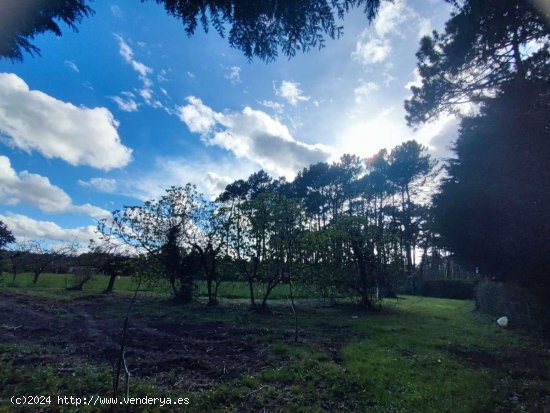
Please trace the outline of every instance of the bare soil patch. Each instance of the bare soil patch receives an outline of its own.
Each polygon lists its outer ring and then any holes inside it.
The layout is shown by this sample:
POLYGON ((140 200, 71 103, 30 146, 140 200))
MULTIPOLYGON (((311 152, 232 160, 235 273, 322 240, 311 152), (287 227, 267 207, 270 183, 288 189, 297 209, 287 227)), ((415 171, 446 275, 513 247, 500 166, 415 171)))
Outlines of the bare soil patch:
MULTIPOLYGON (((264 346, 247 344, 243 339, 243 330, 216 322, 194 323, 188 320, 180 321, 153 319, 134 314, 130 319, 127 340, 127 359, 131 373, 135 377, 151 380, 159 385, 191 390, 209 388, 221 382, 265 369, 267 365, 267 356, 264 346)), ((110 367, 118 355, 124 311, 128 298, 121 296, 96 296, 92 298, 69 301, 59 301, 0 291, 0 344, 34 344, 42 346, 55 347, 55 351, 29 355, 11 354, 1 355, 17 365, 48 364, 62 371, 70 367, 71 361, 84 360, 110 367)), ((245 332, 251 334, 250 328, 245 332)))

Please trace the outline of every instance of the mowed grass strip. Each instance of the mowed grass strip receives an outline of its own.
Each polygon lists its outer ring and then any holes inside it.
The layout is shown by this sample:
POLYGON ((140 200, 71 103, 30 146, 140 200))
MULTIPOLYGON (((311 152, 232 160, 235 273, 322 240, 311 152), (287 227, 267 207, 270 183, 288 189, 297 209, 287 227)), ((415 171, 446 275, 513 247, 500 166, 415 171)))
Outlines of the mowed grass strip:
MULTIPOLYGON (((4 272, 0 278, 0 288, 19 290, 28 294, 33 294, 52 298, 69 299, 82 293, 73 294, 67 291, 67 287, 74 285, 74 275, 70 274, 45 273, 40 275, 37 283, 33 284, 33 275, 29 273, 22 273, 17 275, 14 282, 11 273, 4 272)), ((218 297, 229 299, 249 299, 249 286, 244 282, 238 281, 221 282, 218 292, 218 297)), ((160 280, 153 283, 143 282, 140 287, 141 292, 167 296, 171 295, 170 287, 167 280, 160 280)), ((106 289, 109 280, 108 276, 96 274, 83 287, 83 293, 101 293, 106 289)), ((138 285, 137 279, 132 277, 118 277, 114 285, 114 291, 122 293, 133 293, 138 285)), ((299 299, 316 298, 319 294, 315 289, 309 286, 295 285, 293 292, 295 298, 299 299)), ((273 289, 270 295, 270 299, 277 300, 289 298, 289 291, 287 285, 279 285, 273 289)), ((207 287, 205 281, 196 281, 195 286, 197 295, 201 297, 207 296, 207 287)), ((254 293, 257 300, 261 300, 265 291, 264 287, 260 284, 254 286, 254 293)))

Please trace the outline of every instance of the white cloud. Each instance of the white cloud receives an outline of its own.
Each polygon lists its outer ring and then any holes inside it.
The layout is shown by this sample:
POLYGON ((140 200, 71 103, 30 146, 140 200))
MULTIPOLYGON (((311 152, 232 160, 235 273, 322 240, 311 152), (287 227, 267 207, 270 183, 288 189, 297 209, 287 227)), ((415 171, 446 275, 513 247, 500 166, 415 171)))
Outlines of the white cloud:
POLYGON ((284 105, 277 102, 275 102, 268 100, 264 100, 258 103, 262 104, 261 105, 269 108, 273 110, 277 113, 282 113, 284 109, 284 105))
POLYGON ((134 59, 134 54, 131 48, 124 40, 119 34, 114 34, 115 38, 119 41, 119 53, 127 63, 131 65, 134 70, 140 74, 138 75, 145 77, 149 74, 153 72, 153 69, 138 61, 134 59))
POLYGON ((201 133, 203 142, 209 145, 216 145, 233 153, 237 158, 251 161, 271 172, 291 178, 300 169, 310 164, 328 159, 332 149, 324 145, 318 144, 309 144, 299 141, 292 137, 287 127, 264 112, 247 107, 241 112, 233 112, 219 113, 212 110, 196 97, 188 97, 188 105, 179 108, 181 120, 185 122, 192 132, 201 133))
POLYGON ((241 81, 240 76, 241 68, 237 66, 232 66, 234 67, 227 68, 227 72, 225 76, 225 78, 229 80, 232 84, 240 83, 241 81))
POLYGON ((365 82, 360 78, 360 85, 354 89, 355 101, 359 104, 363 103, 368 97, 372 92, 379 90, 379 86, 373 82, 365 82))
POLYGON ((295 106, 300 101, 307 101, 311 98, 309 96, 305 96, 299 86, 301 85, 297 82, 283 80, 277 88, 274 82, 274 87, 276 95, 286 99, 291 104, 295 106))
POLYGON ((369 26, 360 34, 356 43, 356 47, 352 54, 352 59, 359 62, 365 66, 384 62, 390 56, 392 49, 390 37, 406 38, 416 31, 418 38, 430 33, 431 29, 431 21, 421 16, 414 10, 408 6, 406 0, 395 0, 382 3, 380 10, 374 24, 374 32, 369 26))
POLYGON ((117 181, 114 179, 96 177, 86 181, 82 180, 78 180, 79 185, 84 187, 93 188, 106 193, 114 193, 117 187, 117 181))
POLYGON ((138 106, 137 102, 130 97, 122 98, 124 97, 115 96, 111 98, 115 103, 116 103, 120 110, 127 112, 134 112, 138 110, 138 106))
POLYGON ((71 209, 66 212, 71 212, 83 214, 87 215, 95 219, 107 218, 111 216, 110 212, 102 208, 87 203, 82 205, 73 205, 71 209))
POLYGON ((132 150, 121 143, 117 130, 118 123, 108 109, 101 107, 91 109, 83 106, 78 107, 54 98, 40 91, 30 90, 27 84, 15 74, 0 73, 0 136, 8 144, 28 152, 35 150, 48 158, 60 158, 72 165, 86 165, 105 170, 122 167, 130 163, 132 150))
POLYGON ((404 36, 402 28, 400 26, 407 21, 411 19, 416 18, 417 14, 414 10, 407 6, 405 0, 394 0, 391 2, 383 2, 378 15, 375 20, 374 24, 374 28, 377 34, 382 37, 391 34, 396 34, 402 37, 404 36))
POLYGON ((419 25, 418 34, 418 38, 421 38, 425 36, 430 35, 433 29, 431 20, 426 18, 420 17, 418 17, 419 25))
POLYGON ((417 87, 421 87, 422 85, 422 78, 417 67, 413 71, 413 80, 408 82, 405 86, 405 90, 406 89, 410 91, 413 86, 417 87))
POLYGON ((60 188, 52 184, 47 177, 25 171, 17 172, 12 168, 10 159, 4 156, 0 156, 0 203, 10 205, 16 205, 20 203, 24 203, 36 207, 44 212, 53 213, 73 213, 89 215, 94 218, 101 218, 111 215, 108 211, 89 204, 79 205, 74 205, 70 197, 60 188))
POLYGON ((383 62, 390 54, 391 50, 390 42, 386 39, 384 39, 373 37, 365 31, 360 37, 356 44, 356 49, 352 54, 352 58, 364 65, 366 65, 383 62))
POLYGON ((131 180, 117 182, 117 193, 121 193, 144 201, 162 196, 170 186, 182 186, 188 183, 197 184, 197 190, 210 199, 215 199, 227 184, 237 179, 245 179, 258 169, 257 165, 244 159, 240 160, 223 158, 211 159, 205 156, 198 159, 189 159, 169 157, 158 157, 152 170, 148 172, 134 175, 131 180))
POLYGON ((72 70, 78 73, 79 71, 79 69, 77 65, 73 62, 69 60, 65 60, 64 63, 64 64, 72 70))
MULTIPOLYGON (((142 83, 141 89, 137 92, 148 106, 158 109, 158 108, 162 108, 166 109, 162 102, 155 98, 153 87, 153 82, 148 76, 153 73, 153 69, 147 66, 134 58, 134 53, 130 46, 125 41, 122 36, 115 34, 114 35, 119 44, 119 53, 127 63, 131 65, 133 69, 137 72, 142 83)), ((121 108, 120 103, 116 102, 122 110, 131 111, 127 109, 137 110, 137 106, 126 100, 121 108)), ((160 81, 165 81, 168 79, 164 77, 166 71, 161 69, 161 73, 156 77, 160 81)))
POLYGON ((191 95, 187 100, 189 104, 185 106, 179 107, 179 118, 187 125, 191 132, 203 134, 212 130, 212 129, 218 122, 223 123, 224 115, 219 113, 214 112, 211 108, 203 104, 201 100, 191 95))
POLYGON ((51 221, 39 221, 24 215, 9 213, 6 215, 0 215, 0 219, 9 227, 18 241, 24 241, 32 239, 41 239, 64 242, 76 242, 82 244, 87 244, 90 239, 98 240, 95 226, 86 226, 68 229, 63 228, 51 221))

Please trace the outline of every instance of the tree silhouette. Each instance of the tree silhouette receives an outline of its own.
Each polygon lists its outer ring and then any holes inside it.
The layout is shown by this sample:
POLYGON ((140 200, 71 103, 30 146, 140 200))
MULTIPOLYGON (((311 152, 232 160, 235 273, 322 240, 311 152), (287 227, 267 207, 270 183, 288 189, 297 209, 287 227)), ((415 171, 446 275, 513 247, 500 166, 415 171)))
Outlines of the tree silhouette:
POLYGON ((0 0, 0 56, 16 61, 22 61, 24 52, 31 54, 40 54, 40 49, 31 42, 38 35, 45 32, 51 32, 60 37, 62 32, 57 21, 62 21, 77 32, 77 25, 85 17, 91 16, 95 12, 86 4, 86 0, 0 0))
POLYGON ((550 129, 550 88, 547 82, 526 82, 519 85, 512 85, 503 91, 482 110, 481 115, 463 120, 459 136, 454 149, 456 155, 447 166, 448 176, 434 200, 434 210, 436 222, 442 234, 444 243, 473 266, 479 266, 483 273, 491 275, 500 281, 516 281, 533 288, 538 294, 549 294, 550 251, 550 173, 548 167, 550 156, 548 133, 550 129))
POLYGON ((15 238, 13 234, 6 225, 3 221, 0 221, 0 251, 8 244, 15 242, 15 238))
MULTIPOLYGON (((268 62, 277 58, 280 53, 290 58, 300 51, 306 52, 316 47, 320 48, 324 46, 325 38, 339 38, 343 32, 343 27, 337 23, 353 8, 361 6, 369 22, 376 16, 381 0, 264 0, 260 1, 240 0, 154 0, 163 6, 168 14, 181 20, 188 36, 193 35, 200 24, 206 32, 211 25, 219 35, 228 39, 230 46, 243 52, 248 59, 256 57, 268 62)), ((74 30, 77 30, 76 24, 93 13, 86 0, 0 0, 0 56, 15 60, 23 60, 23 51, 31 54, 39 54, 40 50, 30 42, 39 34, 49 31, 61 36, 61 29, 55 20, 61 20, 74 30)))
POLYGON ((548 78, 548 64, 550 60, 550 33, 547 21, 550 17, 537 8, 534 2, 519 0, 466 0, 462 2, 453 2, 456 10, 446 25, 443 33, 434 32, 431 36, 424 37, 417 53, 419 73, 422 79, 422 86, 411 88, 413 96, 404 103, 408 113, 406 118, 410 125, 416 125, 433 119, 443 112, 456 112, 469 103, 481 103, 494 96, 506 84, 513 81, 532 80, 548 78))

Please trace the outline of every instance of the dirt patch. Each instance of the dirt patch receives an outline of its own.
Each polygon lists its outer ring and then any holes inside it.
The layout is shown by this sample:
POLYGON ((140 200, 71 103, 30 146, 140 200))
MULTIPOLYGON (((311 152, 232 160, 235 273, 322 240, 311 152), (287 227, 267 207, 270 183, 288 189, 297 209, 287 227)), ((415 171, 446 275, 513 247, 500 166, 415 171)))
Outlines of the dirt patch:
MULTIPOLYGON (((221 382, 246 374, 250 374, 266 368, 267 356, 264 347, 257 345, 252 346, 243 341, 243 331, 215 322, 204 323, 160 321, 137 315, 131 318, 128 331, 126 355, 131 374, 135 377, 146 378, 160 385, 190 390, 209 388, 221 382)), ((96 296, 91 299, 64 302, 5 292, 0 292, 0 343, 31 344, 53 347, 57 350, 47 354, 37 355, 0 354, 4 358, 18 365, 46 364, 63 368, 72 360, 87 360, 96 364, 111 366, 118 356, 124 311, 120 311, 128 301, 128 297, 112 296, 96 296)))

